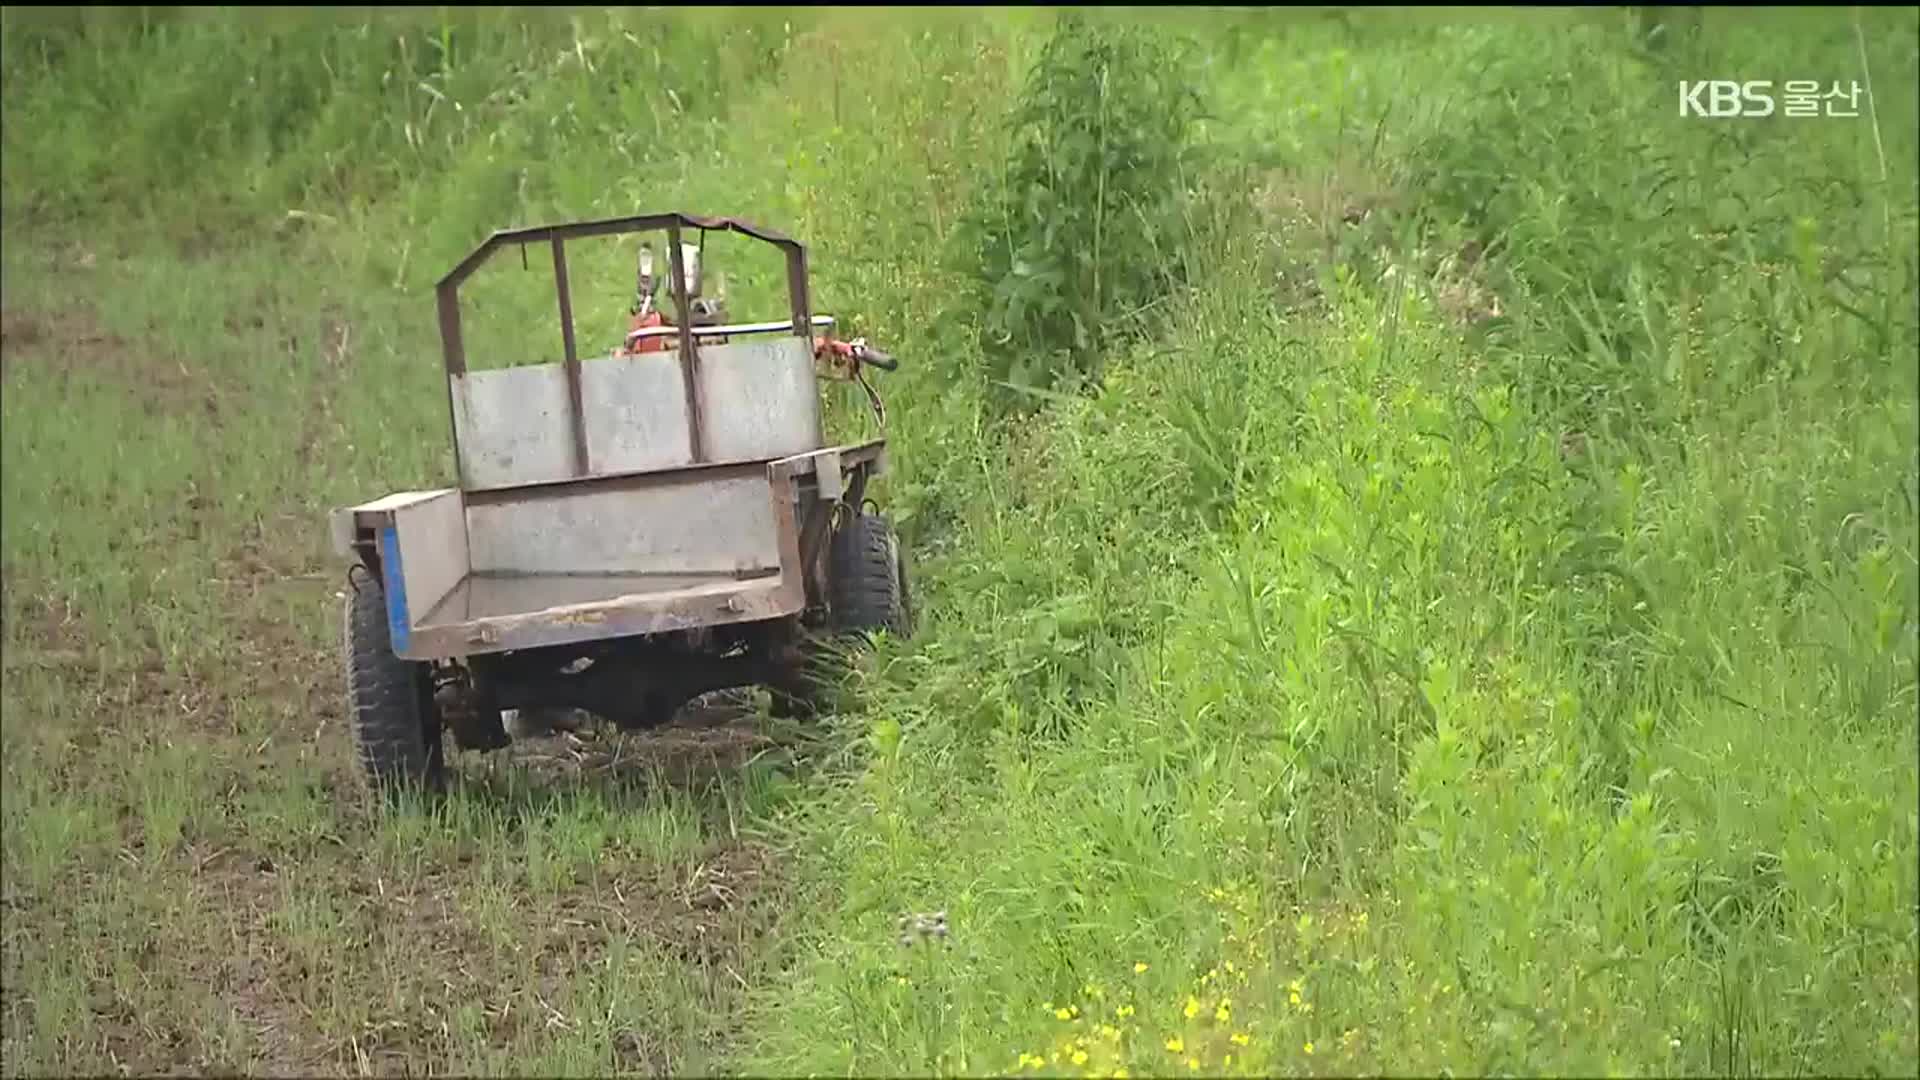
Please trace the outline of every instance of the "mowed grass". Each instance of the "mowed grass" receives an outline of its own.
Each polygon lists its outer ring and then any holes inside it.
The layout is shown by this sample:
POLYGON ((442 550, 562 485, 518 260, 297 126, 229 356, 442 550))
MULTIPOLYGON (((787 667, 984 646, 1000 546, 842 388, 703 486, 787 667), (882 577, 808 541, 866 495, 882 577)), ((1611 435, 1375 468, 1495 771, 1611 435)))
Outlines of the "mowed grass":
POLYGON ((368 356, 401 371, 403 351, 351 303, 308 294, 311 316, 275 309, 277 265, 102 258, 95 271, 31 265, 23 289, 9 266, 6 395, 7 560, 5 778, 6 1034, 9 1071, 397 1072, 430 1061, 450 1071, 705 1070, 778 895, 776 862, 741 829, 775 797, 751 733, 731 729, 694 741, 676 734, 616 763, 602 746, 555 763, 469 764, 464 787, 446 807, 374 814, 361 798, 345 739, 337 651, 344 577, 315 528, 327 499, 345 500, 355 453, 393 488, 436 469, 438 450, 397 430, 382 404, 393 392, 351 381, 368 356), (203 328, 254 316, 257 327, 203 328))
MULTIPOLYGON (((447 480, 452 470, 428 284, 491 228, 663 208, 741 215, 850 245, 874 204, 827 187, 828 175, 871 167, 885 147, 798 147, 788 169, 767 170, 760 155, 795 122, 872 115, 883 89, 842 74, 923 35, 899 26, 823 51, 802 36, 778 79, 752 68, 755 46, 731 26, 703 36, 696 19, 673 23, 647 71, 682 140, 654 139, 641 174, 622 149, 501 195, 486 143, 456 145, 416 108, 411 123, 442 137, 430 166, 409 150, 388 200, 370 205, 290 191, 297 213, 246 214, 140 185, 110 224, 58 230, 57 185, 9 171, 5 257, 5 905, 4 1041, 8 1073, 197 1070, 302 1073, 710 1073, 737 1037, 745 986, 761 982, 788 861, 765 834, 773 806, 796 795, 786 748, 763 725, 721 710, 661 736, 540 742, 511 761, 462 760, 460 785, 444 806, 380 813, 363 798, 347 744, 338 651, 345 569, 324 545, 328 508, 447 480), (199 234, 237 219, 247 227, 202 249, 199 234)), ((535 101, 494 101, 537 151, 551 103, 577 94, 550 81, 571 66, 629 61, 619 15, 581 29, 580 48, 515 78, 527 35, 574 44, 566 21, 473 17, 459 33, 495 32, 503 88, 530 87, 535 101)), ((558 353, 549 280, 492 267, 471 339, 509 357, 558 353)), ((188 89, 216 75, 197 50, 277 31, 237 15, 169 29, 174 75, 148 75, 126 104, 181 107, 182 139, 213 139, 188 89)), ((994 68, 940 80, 979 54, 963 41, 933 73, 897 68, 920 109, 892 117, 921 136, 957 138, 969 113, 931 114, 989 91, 994 68)), ((880 328, 913 265, 843 258, 816 271, 816 296, 880 328), (880 296, 863 309, 850 280, 880 296)), ((585 348, 623 330, 632 254, 584 247, 574 263, 585 348)), ((320 128, 360 89, 354 67, 376 51, 350 26, 324 52, 341 80, 320 128)), ((15 88, 27 60, 9 64, 9 121, 51 106, 15 88)), ((919 185, 938 184, 952 151, 924 144, 919 185)), ((844 393, 829 397, 837 422, 857 436, 866 419, 844 393)), ((729 291, 752 318, 758 281, 734 276, 729 291)), ((99 48, 131 50, 126 27, 97 27, 99 48)), ((46 153, 79 153, 42 114, 46 153)), ((122 169, 70 172, 118 193, 122 169)), ((69 66, 44 85, 86 84, 69 66)))
MULTIPOLYGON (((910 20, 771 11, 743 22, 477 15, 338 27, 310 38, 239 16, 8 39, 4 313, 4 1050, 9 1073, 132 1071, 1335 1074, 1358 1072, 1909 1073, 1916 1056, 1916 598, 1914 28, 1910 12, 1713 18, 1688 49, 1640 57, 1609 15, 1464 24, 1249 17, 1191 33, 1212 108, 1182 258, 1196 283, 1104 358, 1095 385, 1012 422, 993 412, 963 286, 944 240, 1000 175, 1006 114, 1050 22, 1043 13, 910 20), (898 473, 881 494, 915 545, 919 638, 885 645, 858 678, 859 705, 798 747, 738 719, 718 733, 538 745, 515 761, 461 760, 461 789, 441 809, 375 813, 359 795, 345 740, 336 649, 344 572, 322 543, 326 508, 450 476, 427 283, 491 227, 670 206, 763 219, 811 241, 819 302, 906 360, 887 392, 898 473), (1861 120, 1676 121, 1678 77, 1857 79, 1866 58, 1879 98, 1861 120), (87 125, 134 107, 152 120, 109 156, 87 125), (206 123, 216 88, 253 77, 257 111, 206 123), (902 946, 899 917, 940 910, 951 936, 902 946), (213 60, 272 37, 291 56, 249 67, 213 60), (79 192, 102 200, 105 221, 62 234, 79 192)), ((543 274, 499 282, 500 351, 551 356, 543 274)), ((840 431, 869 431, 854 397, 830 390, 840 431)), ((618 302, 627 262, 596 264, 618 302)))

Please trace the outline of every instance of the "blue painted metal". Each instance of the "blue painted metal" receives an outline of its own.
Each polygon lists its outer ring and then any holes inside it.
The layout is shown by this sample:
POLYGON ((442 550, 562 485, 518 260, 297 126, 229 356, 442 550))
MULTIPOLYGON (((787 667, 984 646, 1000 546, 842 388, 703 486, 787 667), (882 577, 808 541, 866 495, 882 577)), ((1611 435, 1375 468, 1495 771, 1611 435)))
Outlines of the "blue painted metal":
POLYGON ((392 648, 397 653, 405 652, 410 641, 410 623, 396 527, 388 524, 381 532, 381 559, 392 648))

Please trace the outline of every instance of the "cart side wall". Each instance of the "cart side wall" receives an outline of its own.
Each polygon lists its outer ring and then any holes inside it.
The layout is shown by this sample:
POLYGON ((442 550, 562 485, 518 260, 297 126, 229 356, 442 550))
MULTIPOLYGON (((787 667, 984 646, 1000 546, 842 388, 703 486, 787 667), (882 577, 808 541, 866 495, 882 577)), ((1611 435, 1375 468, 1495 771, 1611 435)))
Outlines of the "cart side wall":
POLYGON ((495 492, 470 500, 466 513, 473 572, 501 574, 689 574, 776 571, 782 566, 779 539, 765 464, 706 470, 692 476, 641 476, 554 488, 495 492))
MULTIPOLYGON (((763 339, 702 346, 696 349, 698 420, 703 445, 697 455, 678 350, 624 357, 583 357, 581 375, 581 415, 590 476, 685 467, 698 461, 769 460, 823 446, 821 411, 811 352, 805 338, 781 335, 763 339)), ((549 363, 462 372, 450 377, 462 487, 472 490, 579 478, 564 364, 549 363)))
POLYGON ((378 500, 333 512, 331 526, 336 548, 347 555, 356 536, 370 532, 378 551, 389 624, 396 650, 407 650, 412 628, 459 585, 469 572, 469 547, 463 495, 459 489, 450 488, 430 491, 397 493, 378 500))

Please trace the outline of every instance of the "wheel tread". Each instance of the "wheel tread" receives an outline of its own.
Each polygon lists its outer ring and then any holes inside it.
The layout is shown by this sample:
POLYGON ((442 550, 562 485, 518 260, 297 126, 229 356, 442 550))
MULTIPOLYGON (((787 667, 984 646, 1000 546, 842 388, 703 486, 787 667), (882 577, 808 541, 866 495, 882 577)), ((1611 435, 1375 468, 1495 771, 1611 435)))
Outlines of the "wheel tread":
POLYGON ((361 770, 377 788, 414 784, 439 785, 442 769, 438 730, 432 725, 419 664, 400 659, 393 653, 383 594, 375 585, 357 581, 346 601, 344 640, 349 723, 361 770))
POLYGON ((906 636, 911 628, 903 590, 904 562, 896 537, 888 521, 880 515, 859 514, 834 536, 831 563, 832 610, 836 627, 843 630, 866 631, 885 629, 898 636, 906 636))

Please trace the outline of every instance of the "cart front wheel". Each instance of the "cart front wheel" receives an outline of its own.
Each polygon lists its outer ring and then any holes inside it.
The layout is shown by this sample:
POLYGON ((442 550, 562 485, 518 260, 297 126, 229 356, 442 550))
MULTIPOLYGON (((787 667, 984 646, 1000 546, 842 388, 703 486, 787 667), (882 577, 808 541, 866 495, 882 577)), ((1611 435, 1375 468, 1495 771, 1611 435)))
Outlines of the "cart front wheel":
POLYGON ((359 762, 374 789, 387 793, 406 788, 439 789, 444 782, 444 753, 440 720, 433 696, 431 669, 428 664, 403 660, 393 652, 383 592, 370 575, 355 575, 345 606, 344 643, 348 716, 359 762))

